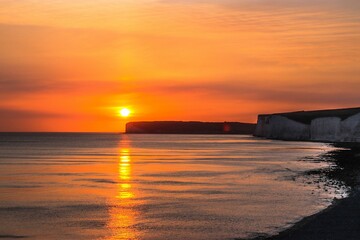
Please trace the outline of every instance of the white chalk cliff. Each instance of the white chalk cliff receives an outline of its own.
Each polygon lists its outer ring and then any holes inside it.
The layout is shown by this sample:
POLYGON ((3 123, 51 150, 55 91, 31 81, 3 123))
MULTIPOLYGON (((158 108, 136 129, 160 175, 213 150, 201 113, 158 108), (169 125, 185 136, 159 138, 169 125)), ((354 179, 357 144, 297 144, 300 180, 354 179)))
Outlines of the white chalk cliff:
POLYGON ((290 140, 302 140, 341 143, 360 143, 360 108, 355 108, 351 109, 327 110, 320 111, 285 113, 263 115, 259 115, 258 121, 254 135, 271 139, 290 140))

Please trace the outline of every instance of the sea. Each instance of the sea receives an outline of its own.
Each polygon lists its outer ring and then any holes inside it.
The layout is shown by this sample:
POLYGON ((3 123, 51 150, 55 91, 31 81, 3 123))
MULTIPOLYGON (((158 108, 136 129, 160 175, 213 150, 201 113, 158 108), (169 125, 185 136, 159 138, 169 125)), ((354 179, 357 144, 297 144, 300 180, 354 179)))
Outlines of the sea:
POLYGON ((268 140, 246 135, 133 135, 117 133, 0 133, 0 238, 51 239, 207 239, 247 239, 275 234, 291 226, 298 221, 329 206, 335 198, 345 197, 348 191, 341 183, 325 184, 323 178, 316 174, 309 174, 315 170, 335 167, 330 163, 319 159, 334 148, 326 144, 306 142, 291 142, 268 140))

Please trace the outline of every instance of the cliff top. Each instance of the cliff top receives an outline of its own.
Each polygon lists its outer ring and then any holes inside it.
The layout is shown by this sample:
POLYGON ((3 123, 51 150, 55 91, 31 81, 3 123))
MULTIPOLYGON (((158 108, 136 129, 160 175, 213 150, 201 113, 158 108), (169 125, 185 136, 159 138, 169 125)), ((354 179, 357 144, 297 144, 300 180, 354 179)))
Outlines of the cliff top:
POLYGON ((356 108, 334 109, 322 110, 306 111, 288 112, 284 113, 266 114, 262 114, 258 116, 265 116, 280 115, 288 118, 292 120, 306 124, 310 124, 312 120, 317 118, 332 117, 338 117, 342 119, 343 120, 349 117, 357 114, 360 113, 360 107, 356 108))

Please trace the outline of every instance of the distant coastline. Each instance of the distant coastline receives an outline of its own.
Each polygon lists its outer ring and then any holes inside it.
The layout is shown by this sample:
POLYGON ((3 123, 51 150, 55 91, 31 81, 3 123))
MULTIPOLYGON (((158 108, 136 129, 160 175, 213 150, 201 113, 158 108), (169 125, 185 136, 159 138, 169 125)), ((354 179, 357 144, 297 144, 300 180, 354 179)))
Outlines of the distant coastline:
POLYGON ((133 134, 249 134, 253 134, 255 130, 256 124, 249 123, 233 122, 211 122, 189 121, 143 121, 141 122, 130 122, 126 124, 126 133, 133 134))

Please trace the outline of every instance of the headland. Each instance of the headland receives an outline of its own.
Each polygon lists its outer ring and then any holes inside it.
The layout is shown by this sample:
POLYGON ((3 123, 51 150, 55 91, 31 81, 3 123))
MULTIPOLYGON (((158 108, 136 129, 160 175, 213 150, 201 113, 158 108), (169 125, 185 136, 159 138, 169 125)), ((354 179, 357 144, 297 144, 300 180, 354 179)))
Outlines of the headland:
POLYGON ((144 121, 140 122, 130 122, 126 124, 126 133, 137 134, 253 134, 255 130, 256 125, 251 123, 231 122, 216 122, 182 121, 144 121))
POLYGON ((360 108, 349 108, 345 109, 334 109, 328 110, 304 111, 269 114, 262 114, 258 116, 258 120, 254 135, 259 137, 263 137, 271 139, 303 141, 313 141, 335 143, 340 146, 351 147, 358 147, 360 144, 360 108))

